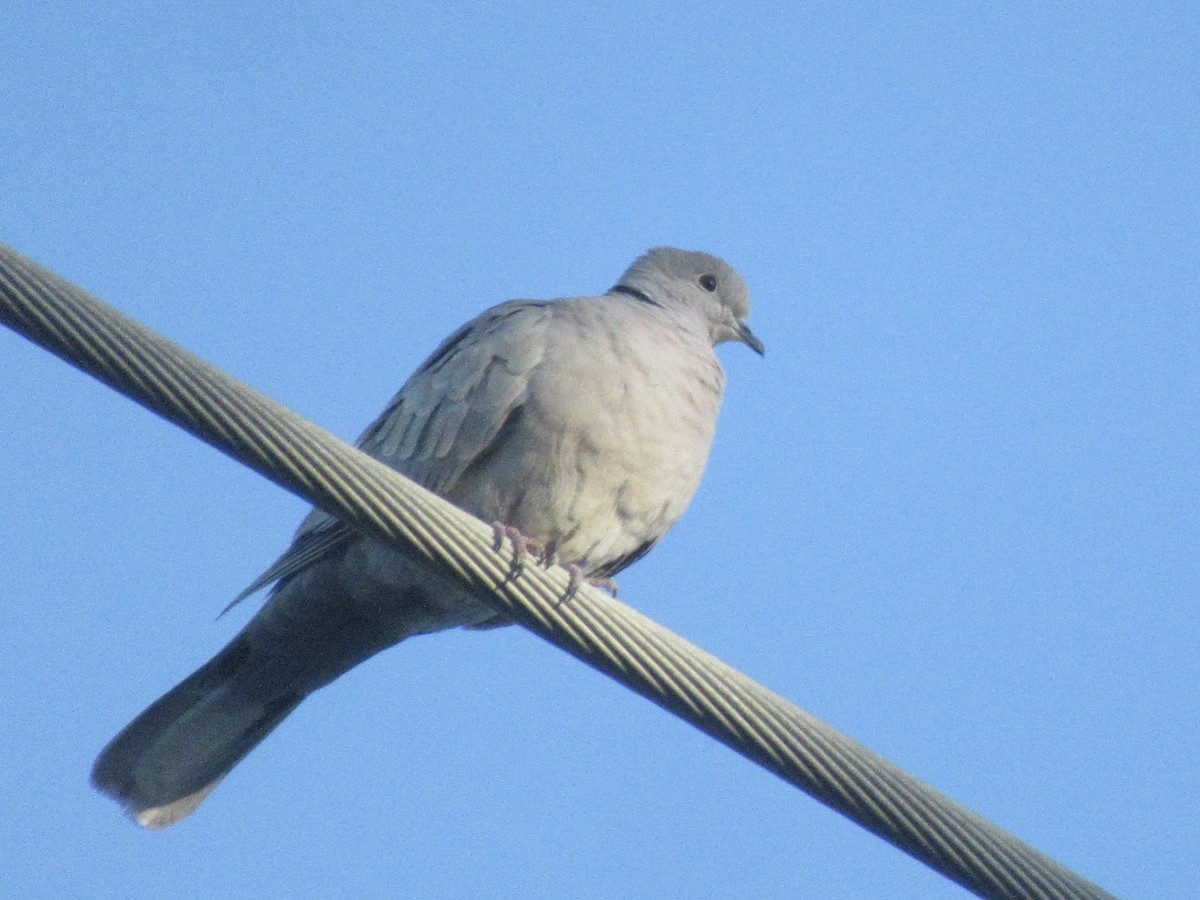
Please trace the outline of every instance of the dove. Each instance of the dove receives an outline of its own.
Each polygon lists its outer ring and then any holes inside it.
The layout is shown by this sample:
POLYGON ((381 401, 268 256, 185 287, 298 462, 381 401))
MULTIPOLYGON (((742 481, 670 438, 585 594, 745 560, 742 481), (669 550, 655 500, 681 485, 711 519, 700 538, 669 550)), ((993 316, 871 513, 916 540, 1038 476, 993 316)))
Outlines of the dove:
MULTIPOLYGON (((745 323, 750 308, 747 285, 732 267, 712 255, 659 246, 638 257, 607 294, 551 300, 513 300, 490 308, 452 334, 421 365, 357 442, 360 449, 511 537, 568 567, 576 577, 603 583, 651 550, 680 516, 697 489, 711 446, 726 377, 713 348, 732 340, 763 354, 763 345, 745 323)), ((191 814, 225 776, 306 697, 380 651, 413 636, 451 628, 484 629, 510 624, 507 618, 447 574, 412 553, 388 546, 315 507, 302 522, 289 549, 235 600, 271 585, 266 603, 219 653, 133 720, 103 749, 92 770, 92 782, 145 828, 164 828, 191 814)))

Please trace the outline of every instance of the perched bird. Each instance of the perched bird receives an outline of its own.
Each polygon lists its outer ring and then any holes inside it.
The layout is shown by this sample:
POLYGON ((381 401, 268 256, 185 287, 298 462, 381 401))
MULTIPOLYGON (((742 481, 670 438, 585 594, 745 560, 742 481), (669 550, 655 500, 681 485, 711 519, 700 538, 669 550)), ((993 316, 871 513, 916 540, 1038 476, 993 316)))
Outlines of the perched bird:
MULTIPOLYGON (((713 437, 725 377, 712 348, 736 340, 762 354, 763 346, 745 324, 750 302, 744 280, 724 261, 703 253, 656 247, 637 259, 608 293, 547 301, 515 300, 493 307, 455 332, 424 362, 357 443, 361 449, 479 518, 548 550, 582 577, 604 581, 645 554, 677 520, 697 488, 713 437)), ((147 828, 167 827, 192 812, 224 776, 308 695, 378 652, 410 636, 461 626, 479 630, 509 623, 501 614, 421 559, 365 536, 316 508, 302 523, 289 550, 237 599, 273 583, 265 605, 219 654, 144 711, 106 746, 95 764, 91 779, 147 828)))

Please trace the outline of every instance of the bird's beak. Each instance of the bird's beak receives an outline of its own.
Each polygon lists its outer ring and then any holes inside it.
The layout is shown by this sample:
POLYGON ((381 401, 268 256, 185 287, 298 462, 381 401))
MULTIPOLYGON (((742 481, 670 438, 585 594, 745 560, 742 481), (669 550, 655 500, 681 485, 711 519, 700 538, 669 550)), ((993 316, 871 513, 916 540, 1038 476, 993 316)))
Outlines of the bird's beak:
POLYGON ((760 356, 765 355, 765 349, 763 344, 753 333, 745 323, 737 322, 737 339, 746 345, 760 356))

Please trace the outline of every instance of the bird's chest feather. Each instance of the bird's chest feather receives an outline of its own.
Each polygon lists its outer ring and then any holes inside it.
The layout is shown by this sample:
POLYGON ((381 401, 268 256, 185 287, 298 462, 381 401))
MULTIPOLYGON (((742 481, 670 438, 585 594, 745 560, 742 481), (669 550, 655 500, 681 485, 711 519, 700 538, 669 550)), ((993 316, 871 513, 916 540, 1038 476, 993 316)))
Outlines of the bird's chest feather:
POLYGON ((585 569, 622 556, 646 542, 656 540, 679 517, 697 487, 711 444, 724 376, 709 346, 673 347, 648 342, 634 343, 618 335, 594 343, 586 354, 553 351, 531 376, 521 419, 491 463, 488 484, 506 488, 489 491, 480 513, 511 525, 536 538, 555 543, 563 559, 580 563, 585 569), (608 373, 603 380, 594 376, 597 369, 608 373))

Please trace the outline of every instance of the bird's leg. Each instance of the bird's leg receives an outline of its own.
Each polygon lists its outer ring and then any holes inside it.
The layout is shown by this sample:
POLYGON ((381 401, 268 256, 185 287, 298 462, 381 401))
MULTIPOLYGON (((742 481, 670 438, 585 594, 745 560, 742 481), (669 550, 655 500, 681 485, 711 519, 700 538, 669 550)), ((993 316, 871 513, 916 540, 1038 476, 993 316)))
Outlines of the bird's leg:
POLYGON ((557 546, 556 541, 552 540, 545 543, 538 558, 538 562, 544 567, 551 567, 559 564, 559 559, 557 551, 557 546))
POLYGON ((608 591, 614 598, 618 595, 616 582, 612 578, 587 576, 576 563, 562 563, 558 555, 555 541, 542 542, 527 536, 517 528, 496 521, 492 523, 494 539, 493 549, 499 552, 506 537, 511 543, 513 551, 508 578, 514 580, 521 576, 527 558, 533 557, 538 564, 547 567, 562 564, 570 576, 567 588, 560 602, 568 602, 575 596, 580 585, 585 582, 600 589, 608 591))
POLYGON ((524 561, 528 551, 528 544, 523 534, 517 529, 498 522, 493 522, 494 541, 494 548, 498 553, 502 548, 505 537, 512 543, 512 555, 508 577, 511 581, 517 579, 523 571, 524 561))
POLYGON ((499 552, 506 537, 514 548, 508 577, 512 580, 519 578, 523 571, 526 559, 531 556, 542 565, 550 564, 557 559, 552 542, 547 544, 527 536, 518 529, 497 521, 492 523, 494 539, 494 549, 499 552))
POLYGON ((599 589, 607 591, 611 597, 616 598, 618 594, 618 587, 616 581, 609 577, 589 577, 587 580, 589 584, 599 589))
POLYGON ((567 589, 559 602, 564 603, 569 602, 576 594, 580 585, 586 581, 590 585, 609 592, 611 596, 615 598, 618 590, 616 582, 612 579, 607 577, 594 577, 586 576, 578 565, 573 563, 565 566, 568 572, 569 578, 567 589))

